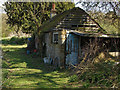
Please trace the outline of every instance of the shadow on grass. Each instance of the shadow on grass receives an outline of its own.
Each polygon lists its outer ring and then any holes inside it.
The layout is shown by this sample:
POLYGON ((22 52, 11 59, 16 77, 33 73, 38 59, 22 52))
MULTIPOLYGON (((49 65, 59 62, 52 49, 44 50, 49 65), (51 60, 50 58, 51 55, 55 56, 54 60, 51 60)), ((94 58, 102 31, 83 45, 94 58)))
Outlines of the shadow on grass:
POLYGON ((18 83, 18 87, 20 82, 19 80, 22 79, 23 85, 22 83, 23 87, 26 83, 23 82, 23 81, 34 82, 33 87, 35 84, 35 87, 41 88, 42 86, 42 88, 46 86, 53 87, 58 87, 60 85, 64 85, 64 79, 65 77, 61 77, 61 75, 63 76, 63 74, 61 74, 62 73, 56 70, 56 72, 53 67, 53 66, 46 64, 44 64, 42 59, 39 58, 41 57, 34 57, 33 59, 33 54, 31 54, 27 55, 26 52, 25 48, 9 48, 9 51, 5 53, 4 57, 7 57, 6 60, 9 64, 9 67, 4 67, 7 69, 9 68, 11 73, 11 77, 16 77, 11 79, 14 79, 13 83, 11 83, 11 85, 16 86, 17 86, 17 81, 18 83), (59 79, 61 80, 60 83, 57 83, 56 81, 60 82, 59 81, 59 79), (44 86, 43 84, 44 82, 44 86))

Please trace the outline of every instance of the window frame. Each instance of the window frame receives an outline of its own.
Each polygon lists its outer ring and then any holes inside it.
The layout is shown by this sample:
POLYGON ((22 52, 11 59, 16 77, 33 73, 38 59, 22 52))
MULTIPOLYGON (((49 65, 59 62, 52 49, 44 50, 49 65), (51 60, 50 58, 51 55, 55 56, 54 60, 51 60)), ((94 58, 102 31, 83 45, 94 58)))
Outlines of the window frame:
POLYGON ((54 44, 58 44, 58 32, 53 32, 53 38, 52 39, 54 44), (57 39, 55 39, 55 35, 57 35, 57 39))

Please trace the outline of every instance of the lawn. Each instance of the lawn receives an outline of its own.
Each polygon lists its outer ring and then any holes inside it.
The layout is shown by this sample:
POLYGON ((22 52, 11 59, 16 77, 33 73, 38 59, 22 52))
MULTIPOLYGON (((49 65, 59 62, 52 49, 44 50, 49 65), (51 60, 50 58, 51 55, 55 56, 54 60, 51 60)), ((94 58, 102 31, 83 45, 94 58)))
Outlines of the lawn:
POLYGON ((12 38, 12 40, 10 39, 2 40, 4 41, 2 45, 3 54, 2 65, 2 87, 5 88, 80 88, 97 87, 101 88, 105 87, 114 87, 112 86, 119 87, 120 85, 120 64, 113 64, 115 63, 113 59, 109 57, 103 58, 100 59, 103 60, 99 62, 94 64, 95 65, 91 64, 91 68, 95 68, 93 69, 86 69, 75 71, 79 73, 78 74, 74 72, 74 68, 73 70, 66 69, 62 69, 56 68, 51 65, 47 64, 44 64, 43 60, 38 56, 33 56, 36 54, 31 54, 27 55, 26 53, 26 49, 27 45, 25 43, 21 42, 21 43, 17 41, 22 41, 23 39, 16 40, 18 39, 16 38, 12 38))
POLYGON ((3 81, 2 79, 3 84, 3 88, 71 88, 76 86, 72 85, 68 82, 70 77, 69 77, 68 73, 70 72, 67 70, 61 70, 53 68, 53 66, 46 64, 45 65, 38 55, 38 57, 33 57, 33 55, 27 55, 25 51, 25 49, 27 45, 25 44, 23 45, 2 45, 3 52, 3 56, 2 67, 3 77, 2 75, 3 81))

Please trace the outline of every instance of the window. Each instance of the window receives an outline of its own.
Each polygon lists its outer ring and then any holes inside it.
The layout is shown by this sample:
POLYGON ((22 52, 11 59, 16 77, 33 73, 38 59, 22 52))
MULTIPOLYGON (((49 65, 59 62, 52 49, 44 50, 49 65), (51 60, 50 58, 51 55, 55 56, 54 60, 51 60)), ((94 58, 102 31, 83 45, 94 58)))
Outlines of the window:
POLYGON ((53 43, 58 44, 58 32, 54 32, 56 33, 53 33, 53 43))

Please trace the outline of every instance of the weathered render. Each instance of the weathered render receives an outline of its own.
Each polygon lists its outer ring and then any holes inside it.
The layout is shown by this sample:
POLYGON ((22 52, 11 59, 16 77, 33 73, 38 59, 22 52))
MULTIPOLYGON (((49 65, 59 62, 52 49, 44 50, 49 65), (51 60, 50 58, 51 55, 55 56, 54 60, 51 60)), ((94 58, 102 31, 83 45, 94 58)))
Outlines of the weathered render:
MULTIPOLYGON (((75 65, 76 64, 83 58, 82 55, 83 53, 82 48, 84 47, 83 43, 85 38, 87 38, 86 40, 89 42, 90 39, 93 38, 97 37, 98 38, 117 38, 118 42, 119 41, 119 37, 111 35, 104 34, 107 32, 102 28, 101 28, 99 24, 93 19, 83 10, 79 8, 73 8, 73 9, 66 11, 58 15, 57 15, 42 25, 40 29, 37 33, 40 37, 41 33, 43 37, 44 36, 43 40, 41 40, 42 43, 40 47, 42 51, 43 50, 45 52, 43 56, 45 62, 50 63, 57 66, 71 65, 71 64, 75 65), (43 44, 44 48, 42 46, 43 44)), ((37 44, 39 42, 40 40, 37 40, 37 44)))

